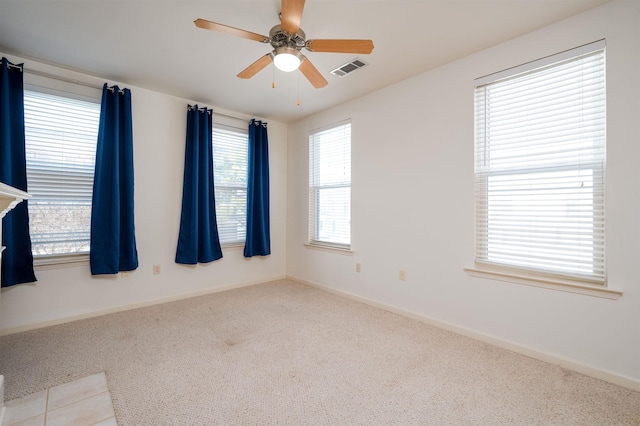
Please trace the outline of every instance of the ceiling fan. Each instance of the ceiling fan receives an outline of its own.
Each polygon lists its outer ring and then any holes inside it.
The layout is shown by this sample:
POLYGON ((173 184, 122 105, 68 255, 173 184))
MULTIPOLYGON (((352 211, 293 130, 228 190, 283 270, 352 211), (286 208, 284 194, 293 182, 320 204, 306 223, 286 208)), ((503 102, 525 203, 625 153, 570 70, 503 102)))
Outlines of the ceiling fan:
POLYGON ((305 35, 300 26, 305 0, 282 0, 282 6, 280 15, 281 23, 270 29, 269 37, 255 33, 203 19, 196 19, 194 22, 197 27, 220 32, 264 43, 269 43, 275 50, 263 56, 238 74, 239 78, 248 79, 254 76, 273 61, 275 66, 284 71, 293 71, 299 68, 302 73, 315 88, 322 88, 328 84, 327 80, 323 77, 317 69, 300 51, 304 48, 312 52, 324 52, 370 54, 374 47, 372 40, 354 39, 323 39, 307 40, 305 35))

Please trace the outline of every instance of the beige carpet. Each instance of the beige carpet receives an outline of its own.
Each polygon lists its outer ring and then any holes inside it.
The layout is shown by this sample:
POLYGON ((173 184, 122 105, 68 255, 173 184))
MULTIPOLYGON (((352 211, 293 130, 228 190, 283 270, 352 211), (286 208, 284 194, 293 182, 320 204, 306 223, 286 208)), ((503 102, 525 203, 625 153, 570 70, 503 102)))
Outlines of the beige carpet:
POLYGON ((0 337, 0 372, 6 376, 6 401, 96 373, 105 371, 119 425, 261 425, 265 424, 378 425, 640 425, 640 393, 578 374, 369 306, 290 281, 279 281, 8 336, 0 337))

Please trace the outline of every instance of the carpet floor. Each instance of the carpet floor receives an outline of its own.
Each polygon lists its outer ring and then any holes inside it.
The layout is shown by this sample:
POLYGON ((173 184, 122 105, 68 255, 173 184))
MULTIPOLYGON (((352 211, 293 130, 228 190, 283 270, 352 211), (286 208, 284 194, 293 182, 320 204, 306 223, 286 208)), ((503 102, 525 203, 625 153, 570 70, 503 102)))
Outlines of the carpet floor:
POLYGON ((308 286, 285 280, 272 282, 0 337, 0 373, 5 375, 6 401, 104 371, 119 425, 318 425, 640 425, 640 393, 583 375, 308 286))

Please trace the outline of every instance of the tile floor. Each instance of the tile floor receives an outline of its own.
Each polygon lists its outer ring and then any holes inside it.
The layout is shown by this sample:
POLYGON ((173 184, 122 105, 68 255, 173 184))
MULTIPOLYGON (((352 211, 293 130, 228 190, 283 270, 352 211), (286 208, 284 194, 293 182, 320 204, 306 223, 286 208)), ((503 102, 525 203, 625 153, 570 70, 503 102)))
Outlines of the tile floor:
POLYGON ((117 426, 114 412, 105 374, 99 373, 65 384, 61 385, 21 398, 6 402, 3 426, 89 426, 93 425, 106 426, 117 426))

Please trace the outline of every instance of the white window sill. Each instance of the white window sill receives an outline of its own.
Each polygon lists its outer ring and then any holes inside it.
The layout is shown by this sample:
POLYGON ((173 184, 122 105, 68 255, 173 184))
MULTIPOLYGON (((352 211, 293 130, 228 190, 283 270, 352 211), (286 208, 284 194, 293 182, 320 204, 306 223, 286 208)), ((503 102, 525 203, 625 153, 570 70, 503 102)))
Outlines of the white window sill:
POLYGON ((340 254, 345 255, 352 255, 355 253, 351 249, 335 247, 326 245, 314 244, 309 243, 305 243, 304 246, 309 249, 331 252, 340 254))
POLYGON ((522 275, 504 271, 490 270, 475 267, 473 268, 465 268, 464 270, 468 275, 479 278, 490 279, 507 282, 538 287, 574 293, 615 300, 622 296, 623 291, 610 289, 603 286, 592 285, 552 278, 547 278, 522 275))

